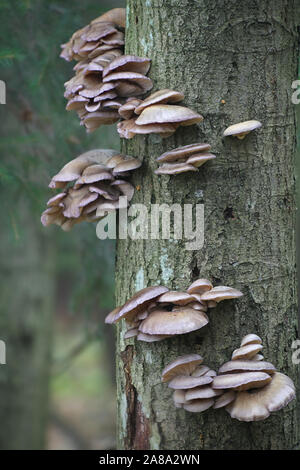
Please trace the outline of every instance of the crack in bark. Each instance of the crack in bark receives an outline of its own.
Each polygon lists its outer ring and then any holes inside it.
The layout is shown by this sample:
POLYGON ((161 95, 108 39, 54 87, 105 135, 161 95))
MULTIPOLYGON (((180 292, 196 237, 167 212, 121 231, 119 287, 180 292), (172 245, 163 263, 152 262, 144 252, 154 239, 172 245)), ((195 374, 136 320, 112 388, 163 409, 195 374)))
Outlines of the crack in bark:
POLYGON ((143 412, 142 405, 138 398, 138 394, 136 389, 132 383, 131 368, 134 354, 132 346, 127 346, 125 350, 121 354, 122 361, 124 366, 125 382, 125 391, 127 406, 126 410, 127 414, 127 423, 125 441, 125 448, 129 450, 145 450, 150 448, 149 439, 150 441, 150 422, 143 412))

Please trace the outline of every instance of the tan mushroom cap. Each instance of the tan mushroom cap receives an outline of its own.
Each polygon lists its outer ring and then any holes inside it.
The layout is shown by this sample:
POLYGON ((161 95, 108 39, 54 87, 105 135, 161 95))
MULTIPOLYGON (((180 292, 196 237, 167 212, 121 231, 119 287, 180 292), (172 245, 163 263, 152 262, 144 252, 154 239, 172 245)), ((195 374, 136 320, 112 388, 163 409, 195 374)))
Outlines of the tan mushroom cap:
POLYGON ((109 63, 105 68, 102 75, 104 77, 111 73, 122 72, 129 72, 127 71, 138 73, 144 75, 148 73, 150 66, 151 60, 147 58, 144 58, 132 55, 123 55, 116 58, 109 63))
POLYGON ((115 175, 130 171, 137 169, 141 167, 142 163, 139 159, 135 158, 129 158, 119 163, 113 168, 113 175, 115 175))
POLYGON ((184 375, 177 375, 169 381, 168 387, 174 389, 190 389, 201 386, 209 384, 213 382, 213 379, 210 377, 195 377, 184 375))
POLYGON ((191 171, 193 172, 197 171, 197 168, 192 165, 189 165, 185 163, 166 163, 164 164, 154 171, 155 174, 160 175, 176 175, 187 172, 191 171))
POLYGON ((151 335, 143 333, 139 331, 137 337, 137 338, 139 341, 150 342, 154 342, 163 340, 169 337, 169 335, 151 335))
POLYGON ((138 334, 138 328, 131 328, 127 330, 124 335, 124 339, 129 339, 137 336, 138 334))
MULTIPOLYGON (((152 80, 148 77, 140 73, 127 71, 129 72, 118 72, 110 73, 103 78, 103 83, 115 82, 119 82, 125 80, 129 82, 137 87, 137 94, 142 94, 150 90, 153 86, 152 80), (138 88, 140 88, 140 92, 138 92, 138 88)), ((121 93, 120 96, 131 96, 131 94, 121 93)), ((119 86, 116 86, 117 91, 119 86)))
POLYGON ((264 372, 240 372, 242 373, 227 374, 223 375, 219 375, 214 378, 212 386, 215 389, 232 389, 238 391, 248 390, 249 389, 262 387, 269 383, 272 379, 270 375, 264 372))
POLYGON ((262 340, 258 335, 254 334, 249 334, 243 337, 240 345, 241 347, 250 344, 262 344, 262 340))
MULTIPOLYGON (((121 308, 117 315, 116 314, 115 322, 119 321, 123 318, 127 318, 129 319, 134 317, 138 313, 143 310, 146 305, 155 299, 168 290, 165 286, 152 286, 143 289, 135 293, 121 308)), ((147 330, 143 332, 148 333, 147 330)))
POLYGON ((243 293, 238 290, 237 289, 225 286, 217 286, 202 295, 201 296, 201 300, 210 301, 212 300, 218 303, 219 302, 223 300, 230 299, 238 298, 244 295, 243 294, 243 293))
POLYGON ((175 305, 186 305, 191 302, 195 300, 194 297, 186 292, 173 291, 169 291, 161 295, 156 301, 156 302, 161 303, 171 303, 175 305))
POLYGON ((248 120, 250 121, 246 121, 229 126, 225 131, 224 130, 223 136, 235 136, 240 139, 242 139, 250 132, 261 127, 262 123, 256 120, 248 120))
POLYGON ((133 98, 129 98, 126 103, 125 103, 120 107, 118 111, 120 115, 123 119, 128 120, 132 118, 137 107, 141 102, 142 104, 142 100, 135 98, 131 97, 133 98))
POLYGON ((118 179, 118 180, 113 181, 110 186, 116 187, 121 192, 124 197, 125 195, 129 203, 133 197, 135 189, 133 185, 127 181, 121 180, 118 179))
POLYGON ((115 315, 119 312, 121 307, 117 307, 113 310, 106 316, 105 321, 106 324, 113 324, 114 322, 115 315))
POLYGON ((173 335, 182 334, 197 330, 207 325, 209 321, 207 316, 204 312, 184 307, 182 307, 175 311, 153 310, 145 320, 143 320, 139 328, 141 332, 149 334, 160 334, 173 335))
POLYGON ((214 404, 214 409, 218 409, 226 406, 233 402, 235 400, 236 396, 237 393, 231 390, 229 390, 217 398, 214 404))
MULTIPOLYGON (((175 390, 173 393, 173 399, 175 406, 177 405, 181 405, 185 403, 186 402, 185 397, 185 391, 183 390, 175 390)), ((177 406, 180 407, 182 406, 177 406)))
POLYGON ((124 28, 125 28, 126 22, 126 9, 124 8, 115 8, 108 11, 102 15, 91 22, 91 24, 92 24, 99 21, 106 22, 110 22, 118 25, 124 28))
POLYGON ((268 362, 261 361, 247 360, 234 360, 227 362, 221 366, 218 372, 220 374, 233 373, 231 372, 254 371, 265 372, 269 374, 273 374, 276 370, 274 365, 268 362))
POLYGON ((289 404, 296 396, 294 384, 289 377, 281 373, 277 372, 273 376, 271 382, 264 387, 255 391, 238 393, 236 398, 226 409, 229 413, 231 417, 241 421, 258 421, 268 418, 271 412, 278 411, 289 404))
POLYGON ((250 359, 256 361, 260 361, 264 360, 264 356, 260 354, 256 354, 253 358, 250 359))
POLYGON ((135 122, 139 125, 143 125, 157 123, 179 123, 184 126, 187 125, 191 125, 202 121, 203 117, 194 111, 188 108, 180 106, 174 105, 165 105, 162 104, 158 105, 152 105, 144 109, 135 122))
POLYGON ((244 346, 233 351, 232 355, 232 359, 233 361, 247 359, 251 359, 264 348, 261 344, 249 344, 244 346))
POLYGON ((156 123, 145 125, 136 125, 136 119, 129 119, 120 122, 117 126, 118 134, 119 132, 120 137, 124 138, 129 139, 133 138, 136 134, 149 134, 156 133, 162 136, 162 137, 171 135, 175 132, 176 128, 173 124, 167 123, 159 124, 161 123, 156 123))
POLYGON ((201 366, 198 367, 198 365, 192 374, 191 375, 195 377, 199 377, 205 375, 210 369, 209 367, 205 365, 201 365, 201 366))
POLYGON ((204 153, 195 154, 191 156, 187 159, 186 163, 194 166, 198 168, 200 167, 208 161, 212 160, 216 158, 216 155, 210 153, 206 153, 202 152, 204 153))
POLYGON ((210 398, 206 399, 193 400, 190 402, 183 404, 183 407, 186 411, 199 413, 205 411, 214 405, 214 399, 210 398))
POLYGON ((188 354, 186 355, 180 356, 170 363, 163 369, 162 374, 162 382, 168 382, 174 377, 178 375, 191 375, 198 365, 202 363, 204 359, 200 355, 196 354, 188 354))
POLYGON ((163 162, 171 162, 180 160, 185 159, 191 156, 191 155, 200 153, 205 151, 209 151, 212 147, 208 144, 204 143, 193 143, 195 144, 191 144, 173 149, 164 153, 156 159, 158 160, 156 161, 163 162))
POLYGON ((209 280, 205 279, 198 279, 192 283, 187 290, 188 293, 191 294, 198 294, 202 295, 206 292, 211 290, 213 287, 213 286, 209 280))
POLYGON ((184 95, 181 93, 173 90, 167 89, 163 89, 153 93, 144 100, 143 102, 139 104, 135 110, 135 114, 140 115, 141 113, 145 108, 158 103, 162 104, 167 103, 174 103, 182 101, 184 99, 184 95))
POLYGON ((224 392, 221 390, 214 390, 211 386, 207 385, 205 386, 196 387, 187 391, 185 397, 186 401, 198 399, 204 399, 216 397, 221 395, 224 392))
POLYGON ((79 156, 68 163, 60 170, 58 174, 53 177, 49 185, 50 188, 56 188, 58 183, 63 182, 68 182, 76 180, 80 177, 83 171, 89 166, 93 164, 105 164, 106 161, 115 155, 117 155, 119 152, 109 149, 95 149, 84 153, 79 156))
POLYGON ((119 116, 117 111, 112 110, 110 111, 99 111, 91 113, 89 113, 85 116, 83 117, 82 121, 86 128, 91 131, 95 130, 95 127, 98 127, 103 124, 112 124, 118 121, 119 120, 119 116))

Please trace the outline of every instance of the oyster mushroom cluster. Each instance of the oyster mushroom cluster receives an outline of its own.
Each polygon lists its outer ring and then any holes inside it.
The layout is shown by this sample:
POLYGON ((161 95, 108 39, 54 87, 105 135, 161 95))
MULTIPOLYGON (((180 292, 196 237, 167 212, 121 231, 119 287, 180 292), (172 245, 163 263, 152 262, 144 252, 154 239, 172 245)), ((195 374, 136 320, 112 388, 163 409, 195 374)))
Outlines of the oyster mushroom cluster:
POLYGON ((178 408, 182 408, 190 412, 202 412, 214 406, 216 397, 222 395, 223 391, 214 390, 212 387, 213 380, 217 373, 207 366, 202 364, 203 358, 197 354, 189 354, 179 357, 166 366, 162 373, 162 383, 168 383, 169 388, 174 389, 173 396, 174 405, 178 408))
POLYGON ((218 302, 227 299, 234 299, 244 295, 236 289, 225 286, 216 287, 214 288, 210 281, 205 279, 198 279, 190 285, 187 291, 171 291, 167 288, 163 286, 156 286, 148 287, 137 292, 122 306, 117 308, 107 315, 105 322, 110 324, 118 322, 125 318, 128 328, 124 336, 125 339, 135 337, 139 340, 147 342, 153 342, 162 340, 176 335, 185 334, 200 329, 208 324, 209 320, 206 313, 208 309, 216 306, 218 302))
POLYGON ((223 394, 217 400, 214 407, 219 408, 225 407, 230 416, 240 421, 256 421, 263 420, 269 417, 271 413, 279 410, 288 405, 289 402, 295 398, 295 387, 293 382, 288 376, 276 371, 274 365, 269 362, 264 361, 264 357, 260 353, 263 347, 261 338, 254 334, 248 334, 242 340, 240 347, 233 352, 231 360, 220 367, 218 374, 213 381, 212 386, 215 391, 223 391, 223 394))
POLYGON ((141 163, 138 159, 123 155, 114 150, 104 149, 96 149, 84 153, 66 164, 51 180, 49 187, 55 189, 62 189, 62 191, 49 199, 46 210, 42 213, 41 221, 44 226, 54 224, 58 225, 65 231, 71 230, 74 225, 83 222, 94 222, 99 220, 110 212, 127 206, 134 194, 134 186, 122 178, 129 176, 130 172, 140 167, 141 163))
POLYGON ((214 154, 210 153, 211 145, 204 143, 195 143, 192 144, 176 148, 166 152, 157 158, 157 160, 161 165, 154 173, 158 175, 175 175, 191 171, 195 172, 206 162, 216 158, 214 154))
POLYGON ((71 39, 63 47, 61 57, 69 61, 73 59, 78 61, 74 68, 75 76, 65 83, 65 97, 68 101, 66 109, 76 111, 80 119, 80 123, 85 126, 88 132, 92 132, 103 124, 113 124, 119 120, 118 110, 125 102, 128 97, 142 95, 152 89, 152 81, 146 75, 150 67, 150 59, 129 55, 123 55, 125 19, 125 9, 120 8, 112 10, 94 20, 87 26, 74 33, 71 39))
POLYGON ((188 126, 202 121, 203 117, 194 111, 184 106, 182 106, 176 104, 184 99, 184 95, 177 91, 167 89, 163 89, 152 94, 143 101, 135 98, 129 98, 125 104, 119 108, 119 114, 124 120, 117 124, 117 129, 121 138, 131 139, 138 134, 150 134, 154 133, 158 134, 162 137, 168 137, 172 135, 179 126, 188 126))

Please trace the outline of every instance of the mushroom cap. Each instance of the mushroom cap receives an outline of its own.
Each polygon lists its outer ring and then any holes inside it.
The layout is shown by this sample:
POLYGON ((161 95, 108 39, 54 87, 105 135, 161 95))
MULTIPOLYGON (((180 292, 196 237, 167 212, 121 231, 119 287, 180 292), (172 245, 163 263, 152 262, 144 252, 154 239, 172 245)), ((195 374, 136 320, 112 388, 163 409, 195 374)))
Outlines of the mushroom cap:
POLYGON ((177 405, 181 405, 185 403, 186 402, 185 397, 185 391, 183 390, 175 390, 173 393, 173 399, 175 406, 177 405))
POLYGON ((141 125, 156 123, 179 123, 182 125, 191 125, 195 123, 200 122, 204 119, 202 116, 188 108, 180 106, 174 105, 165 105, 162 104, 158 105, 152 105, 144 109, 136 121, 136 124, 141 125))
POLYGON ((256 354, 255 356, 251 358, 251 360, 258 361, 262 361, 264 358, 264 356, 260 354, 256 354))
POLYGON ((80 155, 76 158, 66 164, 52 179, 49 185, 50 188, 57 188, 57 183, 74 181, 80 177, 85 168, 93 164, 105 164, 106 161, 115 155, 119 155, 117 151, 108 149, 95 149, 84 153, 80 155))
POLYGON ((179 375, 189 375, 193 373, 197 366, 203 362, 203 358, 197 354, 189 354, 180 356, 170 363, 163 369, 162 374, 162 382, 167 382, 171 380, 174 376, 179 375))
POLYGON ((235 124, 230 126, 224 131, 223 136, 233 136, 242 134, 246 134, 262 126, 262 123, 256 120, 248 120, 250 121, 246 121, 235 124))
POLYGON ((199 294, 201 295, 208 291, 210 291, 213 287, 213 286, 209 280, 205 279, 198 279, 192 283, 187 290, 188 293, 191 294, 199 294))
POLYGON ((186 305, 191 302, 195 300, 194 297, 186 292, 172 291, 168 291, 160 296, 156 301, 156 302, 160 303, 164 302, 169 303, 171 303, 175 305, 186 305))
POLYGON ((214 405, 214 399, 210 398, 206 399, 204 399, 192 400, 191 402, 183 404, 183 408, 187 411, 192 412, 202 412, 208 409, 214 405))
POLYGON ((234 360, 227 362, 220 367, 218 374, 223 374, 236 372, 249 371, 254 371, 265 372, 269 374, 273 374, 276 370, 273 364, 269 363, 269 362, 249 360, 234 360))
POLYGON ((201 296, 201 300, 209 301, 212 300, 218 303, 219 302, 223 300, 237 298, 243 296, 243 293, 233 288, 225 286, 216 286, 218 287, 213 287, 210 291, 206 292, 202 295, 201 296))
POLYGON ((203 399, 212 398, 218 396, 219 396, 224 392, 220 390, 215 390, 209 385, 205 385, 207 386, 202 386, 193 388, 187 391, 185 395, 185 397, 186 401, 198 399, 203 399))
POLYGON ((193 143, 195 144, 191 144, 173 149, 162 154, 162 155, 157 158, 157 161, 162 162, 171 162, 180 160, 185 159, 189 157, 194 154, 197 154, 201 152, 208 151, 212 148, 211 147, 210 145, 205 143, 193 143))
POLYGON ((232 418, 238 419, 240 421, 257 421, 265 419, 273 412, 278 411, 289 404, 296 396, 294 384, 289 377, 281 373, 277 372, 273 376, 271 382, 267 385, 260 389, 253 391, 250 393, 246 391, 237 394, 236 399, 229 405, 226 408, 232 418))
POLYGON ((243 337, 240 345, 241 347, 250 344, 262 344, 262 340, 258 335, 254 334, 249 334, 243 337))
POLYGON ((116 180, 112 182, 110 186, 113 186, 118 188, 118 189, 122 194, 122 195, 127 197, 128 203, 133 198, 134 192, 135 191, 134 186, 130 183, 126 181, 122 180, 116 180))
POLYGON ((117 129, 120 136, 127 139, 133 138, 137 134, 144 134, 159 133, 162 137, 165 135, 167 136, 174 133, 176 129, 174 124, 166 123, 160 124, 162 123, 154 123, 146 125, 136 125, 136 119, 129 119, 120 122, 117 126, 117 129))
POLYGON ((207 325, 209 321, 207 316, 204 312, 184 307, 182 307, 175 311, 153 310, 145 320, 143 320, 139 328, 141 332, 149 334, 160 334, 173 335, 182 334, 197 330, 207 325))
POLYGON ((134 337, 136 337, 138 334, 138 328, 131 328, 127 330, 124 335, 124 339, 128 339, 134 337))
POLYGON ((210 377, 194 377, 186 375, 177 375, 169 381, 168 387, 174 389, 190 389, 212 383, 213 379, 210 377))
POLYGON ((169 337, 169 335, 151 335, 143 333, 139 331, 138 334, 137 339, 141 341, 148 342, 154 342, 164 340, 164 339, 169 337))
POLYGON ((121 307, 117 307, 113 310, 106 316, 105 321, 106 324, 113 324, 114 322, 115 315, 119 312, 121 307))
POLYGON ((175 175, 191 171, 197 171, 197 168, 192 165, 189 165, 185 163, 165 163, 157 169, 156 169, 154 173, 158 175, 175 175))
POLYGON ((213 409, 218 409, 224 407, 228 405, 235 400, 236 396, 236 392, 229 390, 217 398, 213 407, 215 408, 213 409))
POLYGON ((142 163, 139 159, 135 158, 128 158, 128 159, 123 161, 123 162, 118 163, 113 169, 113 174, 116 175, 125 172, 131 171, 141 167, 142 163))
MULTIPOLYGON (((115 322, 117 322, 124 318, 132 319, 136 314, 143 310, 146 305, 155 299, 168 290, 165 286, 150 286, 139 291, 134 294, 121 308, 117 315, 116 314, 115 322)), ((149 333, 146 330, 145 333, 149 333)))
POLYGON ((135 114, 140 115, 143 110, 147 107, 156 104, 161 103, 159 104, 168 103, 174 103, 182 101, 184 99, 184 95, 181 93, 173 90, 167 89, 163 89, 157 91, 153 93, 144 100, 137 106, 135 110, 135 114))
POLYGON ((144 58, 132 55, 121 55, 110 62, 105 68, 102 75, 104 77, 111 73, 122 72, 126 72, 128 71, 138 73, 144 75, 148 73, 150 66, 151 60, 147 58, 144 58))
POLYGON ((201 153, 197 154, 194 154, 187 159, 186 163, 194 166, 198 168, 204 164, 208 161, 216 158, 216 155, 209 153, 204 153, 204 151, 201 155, 201 153))
POLYGON ((112 124, 118 121, 119 120, 119 116, 117 111, 112 110, 110 111, 104 110, 102 111, 98 111, 90 113, 83 117, 82 121, 86 128, 91 131, 103 124, 112 124))
POLYGON ((129 98, 126 103, 125 103, 120 107, 118 111, 120 115, 123 119, 127 120, 131 119, 134 114, 135 111, 137 106, 141 103, 142 103, 142 100, 132 97, 133 98, 129 98))
POLYGON ((241 372, 239 373, 228 374, 220 375, 216 376, 213 381, 212 387, 216 389, 230 389, 234 390, 239 391, 262 387, 269 383, 272 379, 270 375, 264 372, 241 372))
POLYGON ((251 359, 264 348, 261 344, 249 344, 244 346, 243 346, 233 351, 232 355, 232 359, 233 361, 247 359, 251 359))
POLYGON ((204 375, 210 370, 208 366, 204 365, 199 365, 201 366, 197 366, 195 370, 193 371, 191 375, 195 377, 199 377, 204 375))
POLYGON ((124 8, 115 8, 108 11, 102 15, 91 22, 91 24, 92 24, 98 21, 106 22, 110 22, 118 25, 124 28, 125 28, 126 22, 126 9, 124 8))
MULTIPOLYGON (((153 87, 153 83, 151 79, 140 73, 127 71, 122 72, 116 72, 110 73, 103 78, 103 83, 107 83, 113 81, 113 82, 117 81, 117 82, 125 80, 131 83, 140 88, 140 92, 136 94, 142 94, 148 91, 153 87)), ((121 94, 121 96, 131 96, 125 94, 121 94)), ((118 87, 115 88, 118 89, 118 87)))

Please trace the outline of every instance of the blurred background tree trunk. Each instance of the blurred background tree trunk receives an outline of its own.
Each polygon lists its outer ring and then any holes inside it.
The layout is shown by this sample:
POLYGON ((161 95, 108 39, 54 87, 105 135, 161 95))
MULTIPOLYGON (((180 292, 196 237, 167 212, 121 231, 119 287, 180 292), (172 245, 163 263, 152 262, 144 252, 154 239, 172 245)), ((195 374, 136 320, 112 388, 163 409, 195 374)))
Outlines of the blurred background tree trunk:
POLYGON ((162 368, 178 355, 194 352, 204 355, 205 363, 216 369, 231 357, 232 350, 239 346, 242 336, 248 333, 258 333, 263 339, 265 357, 290 376, 298 386, 297 366, 291 363, 291 342, 298 337, 295 262, 295 190, 294 167, 296 132, 294 107, 291 101, 291 85, 297 76, 297 53, 296 2, 284 0, 243 2, 230 1, 218 3, 205 0, 194 1, 186 0, 127 0, 128 23, 126 42, 126 52, 152 58, 151 77, 154 81, 154 89, 169 88, 184 92, 186 105, 204 115, 204 122, 197 126, 179 129, 173 137, 163 140, 156 136, 137 136, 123 146, 127 153, 143 159, 143 166, 135 177, 135 183, 142 188, 135 193, 134 203, 156 203, 205 204, 205 244, 200 251, 186 251, 185 240, 149 240, 143 241, 119 240, 117 250, 117 305, 121 304, 138 289, 161 283, 172 289, 186 289, 191 282, 200 277, 210 278, 215 285, 229 285, 241 289, 245 295, 241 300, 221 303, 215 310, 209 312, 210 324, 201 331, 151 344, 130 341, 125 344, 122 338, 123 325, 119 327, 117 370, 119 419, 118 432, 120 449, 291 449, 299 446, 299 417, 296 400, 263 423, 242 423, 232 420, 224 410, 193 414, 174 408, 170 389, 159 382, 162 368), (197 174, 158 178, 153 172, 157 166, 155 158, 168 149, 198 141, 210 143, 217 159, 201 168, 197 174), (248 119, 259 119, 264 126, 242 141, 232 138, 222 139, 222 132, 228 125, 248 119))
MULTIPOLYGON (((6 365, 1 366, 0 383, 0 449, 40 449, 44 447, 47 420, 50 365, 50 353, 54 296, 53 255, 51 240, 41 236, 40 228, 27 201, 22 202, 22 212, 15 224, 15 234, 9 230, 10 223, 15 213, 3 211, 0 218, 2 228, 0 250, 1 261, 0 302, 0 338, 6 342, 6 365)), ((3 189, 0 196, 2 201, 6 200, 7 194, 3 189)))

